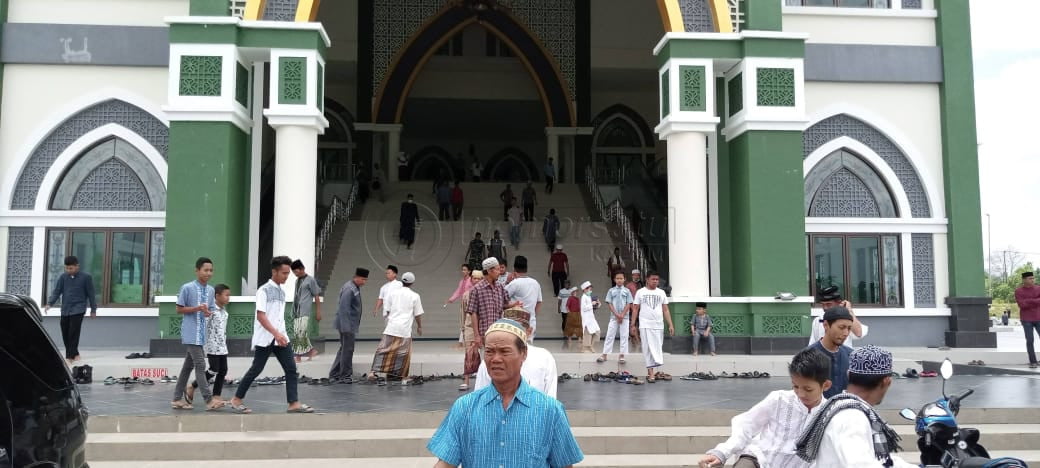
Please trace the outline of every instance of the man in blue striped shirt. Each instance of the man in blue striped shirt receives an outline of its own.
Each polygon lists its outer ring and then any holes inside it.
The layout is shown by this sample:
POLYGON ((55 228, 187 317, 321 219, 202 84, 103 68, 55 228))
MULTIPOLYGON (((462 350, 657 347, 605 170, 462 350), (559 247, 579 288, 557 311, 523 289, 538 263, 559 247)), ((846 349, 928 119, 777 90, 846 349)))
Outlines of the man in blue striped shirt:
POLYGON ((563 406, 559 401, 536 390, 522 380, 520 370, 527 355, 526 334, 519 322, 508 319, 501 319, 490 326, 485 335, 485 362, 493 384, 457 399, 427 447, 439 460, 435 468, 457 467, 461 465, 467 468, 502 467, 516 468, 535 467, 568 467, 583 460, 583 455, 572 433, 563 406))
POLYGON ((176 312, 182 315, 181 338, 186 350, 186 356, 177 380, 171 407, 177 410, 192 410, 192 402, 186 392, 186 387, 194 370, 196 380, 207 404, 208 411, 224 406, 222 402, 213 402, 206 373, 206 357, 203 349, 206 339, 206 320, 216 308, 214 288, 207 283, 213 276, 213 263, 209 258, 199 257, 195 264, 196 279, 182 286, 177 297, 176 312))

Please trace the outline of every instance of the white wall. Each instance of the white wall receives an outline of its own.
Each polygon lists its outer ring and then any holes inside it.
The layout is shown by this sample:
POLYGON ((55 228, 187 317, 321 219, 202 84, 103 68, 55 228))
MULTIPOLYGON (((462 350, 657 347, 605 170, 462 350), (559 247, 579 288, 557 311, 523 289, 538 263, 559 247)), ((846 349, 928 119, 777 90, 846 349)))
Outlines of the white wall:
POLYGON ((167 16, 184 16, 188 14, 190 0, 10 0, 8 21, 14 23, 49 23, 72 24, 121 25, 150 26, 165 26, 163 18, 167 16))
POLYGON ((933 218, 945 218, 943 193, 941 129, 938 84, 882 84, 807 82, 805 86, 806 92, 806 112, 811 124, 827 116, 844 112, 854 116, 881 130, 902 149, 914 165, 930 193, 930 204, 933 218))
POLYGON ((934 18, 930 17, 935 12, 926 9, 918 10, 906 10, 902 17, 898 11, 883 10, 879 13, 868 9, 860 14, 856 10, 862 9, 836 8, 783 7, 783 31, 790 32, 809 33, 808 43, 874 44, 932 46, 936 45, 934 18))
MULTIPOLYGON (((64 119, 92 103, 117 94, 135 97, 137 102, 131 103, 156 112, 167 99, 167 70, 163 68, 80 66, 60 65, 7 65, 4 70, 3 93, 0 127, 0 176, 19 172, 25 160, 39 141, 64 119)), ((1 187, 6 193, 13 187, 1 187)))

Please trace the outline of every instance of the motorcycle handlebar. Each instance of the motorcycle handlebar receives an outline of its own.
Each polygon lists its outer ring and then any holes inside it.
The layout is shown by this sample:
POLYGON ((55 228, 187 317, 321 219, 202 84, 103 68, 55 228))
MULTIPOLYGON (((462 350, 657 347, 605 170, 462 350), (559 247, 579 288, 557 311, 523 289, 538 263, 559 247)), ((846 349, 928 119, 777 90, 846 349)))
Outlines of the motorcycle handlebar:
POLYGON ((958 408, 961 401, 969 396, 974 393, 974 389, 968 389, 964 391, 951 397, 949 400, 951 408, 958 408))

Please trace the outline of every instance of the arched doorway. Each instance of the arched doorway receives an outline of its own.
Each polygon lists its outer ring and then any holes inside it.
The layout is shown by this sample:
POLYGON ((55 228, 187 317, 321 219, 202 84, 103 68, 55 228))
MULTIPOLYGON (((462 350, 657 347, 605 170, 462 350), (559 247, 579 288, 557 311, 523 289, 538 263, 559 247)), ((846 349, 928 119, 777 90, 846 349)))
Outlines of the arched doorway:
POLYGON ((511 147, 507 147, 496 153, 487 164, 485 172, 485 176, 491 181, 512 182, 526 182, 536 180, 538 172, 533 160, 524 152, 517 148, 511 147))
POLYGON ((621 184, 634 164, 646 166, 652 162, 655 154, 653 134, 646 122, 637 112, 625 105, 617 104, 602 111, 593 121, 594 130, 593 137, 593 166, 598 184, 621 184))
POLYGON ((356 163, 353 157, 356 146, 354 140, 353 117, 349 110, 334 100, 326 98, 324 102, 325 108, 324 114, 329 123, 325 133, 319 136, 318 150, 319 154, 319 183, 324 184, 328 182, 352 182, 356 173, 356 163))
POLYGON ((434 180, 446 176, 453 180, 460 180, 462 176, 462 170, 449 152, 443 148, 438 146, 427 146, 417 151, 411 158, 411 162, 412 180, 434 180))

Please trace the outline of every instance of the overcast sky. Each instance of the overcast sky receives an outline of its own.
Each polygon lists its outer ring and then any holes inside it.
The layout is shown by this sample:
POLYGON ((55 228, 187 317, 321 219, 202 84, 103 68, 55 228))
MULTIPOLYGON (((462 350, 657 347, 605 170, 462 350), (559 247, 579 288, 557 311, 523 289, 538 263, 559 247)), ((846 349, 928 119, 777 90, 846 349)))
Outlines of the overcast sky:
POLYGON ((986 212, 991 216, 991 251, 996 252, 1009 248, 1025 253, 1036 264, 1040 262, 1040 159, 1040 29, 1032 25, 1020 26, 1019 20, 1034 20, 1040 17, 1040 0, 971 0, 971 12, 978 136, 984 249, 988 249, 986 212))

